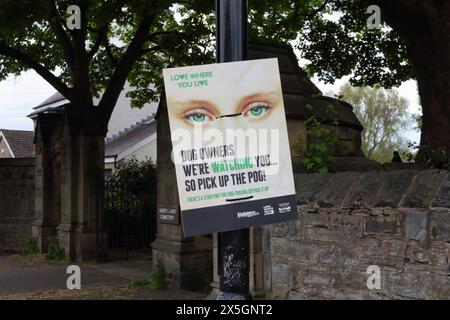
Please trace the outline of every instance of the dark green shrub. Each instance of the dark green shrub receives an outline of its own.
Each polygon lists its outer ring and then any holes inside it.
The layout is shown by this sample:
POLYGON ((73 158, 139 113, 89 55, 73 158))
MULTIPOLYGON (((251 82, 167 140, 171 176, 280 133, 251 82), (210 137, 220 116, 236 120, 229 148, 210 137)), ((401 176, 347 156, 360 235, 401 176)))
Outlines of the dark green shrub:
POLYGON ((57 260, 55 261, 64 260, 65 258, 65 252, 64 248, 61 248, 58 239, 54 237, 49 237, 48 240, 48 250, 45 256, 46 260, 57 260))
MULTIPOLYGON (((307 171, 317 173, 323 173, 328 172, 328 165, 335 162, 335 159, 330 151, 333 145, 337 144, 339 141, 337 137, 326 125, 325 121, 319 121, 313 114, 306 119, 307 141, 300 139, 296 142, 296 146, 303 156, 303 163, 307 171)), ((326 122, 332 125, 337 125, 336 115, 333 106, 329 106, 326 111, 327 117, 329 120, 326 122)), ((312 110, 313 106, 307 106, 308 109, 312 110)))
POLYGON ((38 243, 37 238, 30 236, 29 236, 25 238, 24 243, 24 254, 27 255, 34 255, 39 253, 38 243))
POLYGON ((426 168, 431 169, 441 169, 445 170, 450 171, 450 154, 446 149, 440 148, 435 149, 429 146, 424 145, 420 146, 416 144, 410 144, 409 147, 414 150, 417 150, 414 152, 410 152, 403 155, 408 162, 413 162, 426 168))
POLYGON ((148 189, 151 185, 151 182, 156 179, 156 167, 154 163, 151 159, 147 159, 143 161, 139 161, 133 157, 132 159, 124 161, 120 166, 118 170, 112 174, 112 175, 108 180, 108 182, 118 184, 116 185, 126 186, 123 191, 127 193, 132 196, 138 196, 142 194, 142 190, 148 189))
POLYGON ((139 161, 133 158, 121 164, 120 168, 110 176, 106 182, 107 187, 105 191, 106 205, 106 216, 110 216, 117 215, 117 206, 113 204, 120 203, 120 208, 127 208, 128 215, 133 215, 141 210, 140 204, 143 197, 146 201, 145 205, 156 203, 156 168, 154 163, 149 159, 143 161, 139 161), (113 202, 107 200, 114 200, 113 202))

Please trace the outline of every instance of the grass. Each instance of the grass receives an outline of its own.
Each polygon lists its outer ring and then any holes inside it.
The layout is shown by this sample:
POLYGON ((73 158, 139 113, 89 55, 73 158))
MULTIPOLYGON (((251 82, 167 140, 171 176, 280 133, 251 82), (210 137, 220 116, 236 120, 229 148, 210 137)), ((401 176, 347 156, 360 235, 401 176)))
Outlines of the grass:
POLYGON ((166 284, 165 281, 165 276, 166 276, 164 267, 162 263, 158 261, 153 267, 153 270, 148 276, 132 280, 130 284, 129 283, 128 288, 133 288, 141 286, 148 286, 152 289, 164 289, 166 284))

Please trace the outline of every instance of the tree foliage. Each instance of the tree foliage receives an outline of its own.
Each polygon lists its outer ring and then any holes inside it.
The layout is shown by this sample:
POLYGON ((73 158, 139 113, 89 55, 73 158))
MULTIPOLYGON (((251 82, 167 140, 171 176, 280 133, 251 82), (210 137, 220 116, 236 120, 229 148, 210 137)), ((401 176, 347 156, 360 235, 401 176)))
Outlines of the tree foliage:
POLYGON ((310 76, 317 75, 320 80, 330 83, 346 75, 351 75, 350 82, 354 85, 380 85, 387 88, 398 85, 403 81, 414 78, 414 70, 404 42, 394 30, 385 25, 381 28, 368 29, 367 21, 369 15, 367 11, 368 3, 361 0, 317 0, 283 1, 256 0, 249 1, 250 11, 249 24, 251 38, 274 42, 293 42, 303 58, 308 59, 309 63, 306 67, 310 76))
MULTIPOLYGON (((404 81, 415 77, 414 71, 403 40, 399 37, 395 31, 385 25, 380 29, 369 29, 367 25, 368 14, 366 13, 367 3, 361 0, 299 0, 295 1, 279 0, 249 0, 249 41, 285 44, 290 41, 298 50, 301 56, 309 61, 306 68, 310 76, 316 75, 320 80, 330 83, 346 75, 351 75, 350 81, 353 85, 370 86, 380 85, 387 88, 401 84, 404 81)), ((196 12, 179 5, 177 9, 179 16, 184 18, 178 23, 195 27, 200 29, 198 41, 199 47, 191 48, 188 57, 183 55, 186 51, 170 60, 177 65, 211 62, 214 54, 214 29, 215 17, 211 7, 205 6, 200 18, 196 12)), ((147 84, 160 82, 160 73, 155 74, 154 67, 144 63, 136 66, 134 75, 138 78, 147 79, 147 84)), ((146 101, 151 95, 147 88, 136 90, 130 95, 135 98, 136 107, 146 101)), ((132 82, 137 87, 141 87, 137 81, 132 82)))
MULTIPOLYGON (((161 69, 168 66, 213 62, 215 30, 214 2, 205 0, 180 1, 158 0, 70 0, 47 0, 43 1, 23 0, 3 0, 0 5, 0 80, 10 74, 17 75, 30 68, 34 69, 68 99, 77 103, 92 104, 92 97, 106 91, 100 106, 110 109, 117 99, 118 93, 127 79, 135 90, 130 93, 134 106, 141 106, 148 101, 157 99, 161 84, 161 69), (66 25, 68 5, 79 5, 82 11, 82 30, 69 30, 66 25)), ((389 87, 413 76, 412 69, 403 44, 391 29, 369 30, 366 25, 365 3, 357 0, 249 0, 249 34, 251 40, 278 42, 294 41, 304 57, 312 62, 308 67, 310 74, 317 74, 321 80, 330 82, 345 75, 352 74, 351 83, 361 85, 381 84, 389 87), (328 18, 334 14, 341 17, 335 20, 328 18)))
POLYGON ((147 94, 144 100, 139 92, 133 95, 135 105, 154 99, 162 68, 172 64, 196 63, 200 60, 195 58, 201 56, 203 62, 208 56, 202 48, 203 38, 210 39, 212 35, 210 31, 212 6, 211 2, 205 0, 181 1, 157 0, 45 0, 41 1, 27 0, 3 0, 0 4, 0 81, 10 75, 18 75, 24 71, 33 69, 62 94, 73 103, 88 106, 93 105, 93 97, 104 92, 99 103, 108 121, 126 80, 147 94), (71 5, 77 5, 81 10, 81 28, 72 30, 67 25, 67 8, 71 5), (181 17, 178 21, 175 17, 175 10, 181 17), (157 83, 155 90, 150 87, 151 83, 157 83))
POLYGON ((351 75, 350 81, 352 85, 365 86, 371 86, 380 85, 386 88, 399 85, 404 81, 415 77, 414 70, 404 42, 394 30, 385 25, 381 28, 368 29, 367 20, 369 16, 366 12, 368 6, 366 2, 357 0, 335 0, 326 2, 325 8, 305 23, 298 39, 298 47, 301 51, 302 57, 312 62, 307 66, 310 75, 317 74, 320 80, 331 83, 335 80, 347 75, 351 75))
POLYGON ((395 89, 389 89, 365 87, 353 87, 349 84, 346 84, 340 88, 339 97, 352 105, 355 114, 364 128, 362 135, 362 150, 367 157, 373 160, 383 163, 391 160, 394 151, 405 152, 408 148, 408 141, 401 133, 410 128, 414 124, 414 119, 408 114, 407 107, 408 105, 407 100, 400 96, 395 89))

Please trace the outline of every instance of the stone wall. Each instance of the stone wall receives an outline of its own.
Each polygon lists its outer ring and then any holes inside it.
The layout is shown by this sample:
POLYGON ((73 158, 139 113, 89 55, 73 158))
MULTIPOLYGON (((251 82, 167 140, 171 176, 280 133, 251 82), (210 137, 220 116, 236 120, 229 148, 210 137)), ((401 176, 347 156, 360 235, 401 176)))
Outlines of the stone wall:
POLYGON ((31 234, 31 225, 34 215, 34 159, 0 159, 0 250, 22 250, 24 245, 24 239, 31 234))
POLYGON ((330 174, 296 174, 296 188, 298 196, 299 220, 273 225, 268 228, 270 235, 271 294, 273 298, 305 299, 450 299, 450 177, 446 171, 430 170, 426 171, 408 170, 363 173, 349 172, 330 174), (367 268, 372 265, 379 266, 381 274, 381 289, 368 290, 367 285, 368 276, 367 268))

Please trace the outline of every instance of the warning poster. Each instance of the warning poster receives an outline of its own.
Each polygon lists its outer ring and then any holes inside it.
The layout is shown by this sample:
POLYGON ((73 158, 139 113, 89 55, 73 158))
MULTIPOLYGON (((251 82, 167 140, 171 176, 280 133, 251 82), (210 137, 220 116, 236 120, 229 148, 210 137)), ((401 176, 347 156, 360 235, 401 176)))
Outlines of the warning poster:
POLYGON ((296 200, 282 90, 277 59, 257 60, 165 69, 164 80, 173 148, 173 160, 175 164, 184 235, 189 236, 242 229, 252 226, 273 223, 297 218, 296 200))

